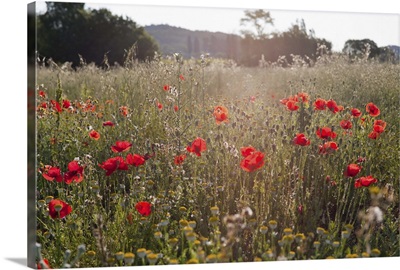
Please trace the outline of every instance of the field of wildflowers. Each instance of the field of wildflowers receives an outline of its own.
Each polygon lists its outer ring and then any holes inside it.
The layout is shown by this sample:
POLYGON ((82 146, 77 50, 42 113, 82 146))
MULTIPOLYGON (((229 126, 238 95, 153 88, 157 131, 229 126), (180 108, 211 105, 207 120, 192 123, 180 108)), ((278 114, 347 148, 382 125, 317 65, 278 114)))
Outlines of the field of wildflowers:
POLYGON ((177 55, 140 64, 128 58, 122 67, 101 68, 82 62, 75 72, 55 66, 38 68, 36 97, 37 139, 37 268, 125 266, 343 258, 399 256, 399 91, 399 66, 362 60, 351 63, 339 55, 323 56, 312 67, 304 67, 300 61, 287 68, 281 68, 278 62, 266 68, 242 68, 231 62, 206 57, 187 60, 177 55))

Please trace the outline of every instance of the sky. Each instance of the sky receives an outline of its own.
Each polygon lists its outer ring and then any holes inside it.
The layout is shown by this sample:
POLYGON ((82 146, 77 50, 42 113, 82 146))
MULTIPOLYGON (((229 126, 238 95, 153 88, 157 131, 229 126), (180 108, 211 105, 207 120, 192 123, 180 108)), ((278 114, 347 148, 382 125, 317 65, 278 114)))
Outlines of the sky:
MULTIPOLYGON (((27 37, 26 17, 27 5, 33 0, 9 0, 2 7, 2 16, 0 16, 0 32, 3 39, 0 43, 1 61, 0 69, 2 94, 2 102, 0 107, 2 132, 0 132, 0 138, 2 154, 0 164, 2 164, 0 198, 2 221, 0 233, 0 269, 26 269, 27 209, 26 161, 27 157, 27 129, 26 92, 27 86, 26 75, 27 69, 26 65, 27 61, 26 51, 27 37)), ((90 0, 89 3, 103 3, 112 2, 125 4, 189 6, 193 7, 199 5, 209 7, 250 8, 259 8, 279 10, 301 10, 354 12, 369 13, 374 12, 383 13, 400 14, 399 1, 393 0, 366 0, 362 1, 340 0, 329 1, 315 0, 270 0, 266 1, 254 0, 202 0, 198 2, 183 0, 90 0)), ((322 260, 295 262, 280 262, 254 263, 248 266, 254 269, 283 269, 290 268, 314 270, 360 269, 367 270, 389 268, 400 264, 400 256, 391 258, 326 260, 322 260)), ((399 45, 399 24, 397 20, 397 30, 385 30, 389 25, 378 22, 382 38, 387 36, 386 40, 379 41, 376 36, 368 35, 381 46, 391 42, 390 36, 394 37, 399 45)), ((217 270, 221 268, 221 264, 205 265, 196 266, 162 267, 161 270, 185 269, 198 269, 217 270)), ((329 32, 320 30, 318 26, 324 24, 324 20, 314 23, 304 17, 307 27, 315 29, 317 36, 328 38, 329 32)), ((223 25, 229 18, 223 17, 214 21, 208 16, 209 11, 200 18, 208 23, 209 27, 223 25)), ((344 31, 331 23, 327 26, 339 35, 344 31)), ((233 264, 228 267, 233 270, 243 269, 243 265, 233 264)), ((183 23, 187 26, 194 16, 188 18, 186 13, 183 23)), ((355 32, 361 32, 362 22, 361 25, 351 26, 355 32)), ((231 29, 237 25, 237 18, 231 22, 231 29)), ((271 11, 271 15, 275 18, 278 25, 277 15, 271 11)), ((144 13, 144 18, 157 19, 144 13)), ((117 269, 105 267, 96 269, 106 270, 117 269)), ((146 25, 147 21, 143 20, 140 24, 146 25)), ((290 19, 288 24, 295 21, 295 19, 290 19)), ((148 266, 142 269, 150 269, 148 266)))
MULTIPOLYGON (((106 8, 115 14, 129 17, 141 26, 156 24, 167 24, 192 30, 206 30, 214 32, 218 31, 231 34, 240 34, 240 30, 246 29, 250 26, 240 26, 240 20, 243 16, 245 9, 262 8, 269 10, 275 24, 266 28, 266 32, 282 32, 287 30, 298 20, 303 19, 308 30, 313 29, 317 38, 324 38, 331 42, 334 51, 341 51, 347 39, 362 39, 367 38, 373 40, 379 46, 400 45, 400 19, 399 10, 394 3, 389 4, 391 8, 386 10, 379 9, 379 5, 386 5, 385 1, 363 1, 363 7, 347 10, 343 8, 349 5, 343 1, 344 6, 333 8, 329 6, 316 8, 318 6, 307 6, 305 0, 301 6, 272 4, 275 1, 268 1, 268 5, 253 5, 249 2, 248 6, 231 5, 227 6, 203 3, 199 6, 190 6, 186 3, 178 5, 180 1, 142 1, 137 0, 113 1, 114 5, 102 0, 94 1, 86 1, 86 8, 96 9, 106 8), (366 8, 371 5, 370 9, 366 8)), ((43 13, 46 9, 44 2, 38 2, 38 12, 43 13)))

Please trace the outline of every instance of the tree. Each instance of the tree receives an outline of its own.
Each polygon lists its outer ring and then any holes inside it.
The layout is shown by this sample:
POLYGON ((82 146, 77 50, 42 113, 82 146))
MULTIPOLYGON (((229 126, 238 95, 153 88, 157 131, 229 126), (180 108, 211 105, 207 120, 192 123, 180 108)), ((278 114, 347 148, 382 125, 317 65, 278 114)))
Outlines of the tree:
POLYGON ((316 37, 314 31, 307 31, 307 30, 304 20, 298 20, 286 31, 273 33, 269 38, 254 38, 254 35, 246 34, 242 40, 241 45, 241 56, 240 63, 245 65, 252 66, 258 65, 260 59, 263 57, 264 61, 269 62, 275 62, 279 59, 285 59, 283 66, 291 65, 296 61, 305 65, 311 65, 317 59, 319 46, 324 45, 328 52, 332 47, 330 42, 316 37))
POLYGON ((364 58, 364 57, 368 59, 377 57, 380 53, 380 49, 379 48, 375 42, 369 39, 356 40, 350 39, 345 42, 342 52, 347 55, 352 59, 357 58, 364 58))
POLYGON ((41 56, 51 57, 56 62, 60 62, 71 61, 74 67, 79 64, 79 54, 88 62, 94 62, 99 66, 103 61, 105 53, 110 63, 118 62, 121 64, 124 60, 124 53, 135 44, 136 48, 136 53, 135 57, 140 60, 145 60, 153 57, 155 51, 158 51, 158 46, 152 38, 146 33, 142 27, 138 27, 135 22, 128 18, 114 15, 107 9, 89 10, 84 10, 84 3, 76 3, 46 2, 47 8, 47 12, 38 16, 38 51, 41 56))
POLYGON ((259 9, 257 10, 245 10, 245 17, 240 20, 241 25, 244 25, 249 24, 255 28, 255 34, 253 31, 249 30, 243 30, 241 31, 244 36, 248 35, 254 38, 255 39, 265 39, 269 36, 265 33, 265 28, 269 25, 273 26, 273 20, 269 12, 259 9))

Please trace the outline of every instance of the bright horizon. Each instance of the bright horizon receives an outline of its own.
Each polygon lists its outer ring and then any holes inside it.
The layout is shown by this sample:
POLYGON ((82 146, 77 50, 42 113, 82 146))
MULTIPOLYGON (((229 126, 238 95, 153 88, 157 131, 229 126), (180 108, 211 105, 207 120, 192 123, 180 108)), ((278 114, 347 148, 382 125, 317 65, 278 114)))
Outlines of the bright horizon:
MULTIPOLYGON (((288 10, 280 8, 263 8, 269 12, 274 21, 274 26, 268 25, 266 29, 267 33, 287 31, 298 20, 304 19, 307 30, 313 29, 317 38, 324 38, 332 43, 332 49, 335 51, 341 51, 345 43, 349 39, 371 39, 380 47, 391 45, 395 45, 400 46, 400 14, 380 13, 350 12, 322 11, 304 11, 288 10)), ((225 8, 215 7, 199 7, 177 6, 176 4, 168 5, 168 2, 164 2, 154 5, 145 5, 139 1, 124 1, 120 4, 96 3, 96 1, 85 1, 85 8, 96 9, 105 8, 109 10, 114 14, 128 17, 134 21, 140 26, 166 24, 191 30, 204 30, 214 32, 221 32, 240 35, 240 30, 248 28, 240 25, 240 19, 243 18, 245 8, 235 8, 229 7, 225 8)), ((37 2, 37 9, 39 13, 46 12, 46 7, 45 2, 37 2)))

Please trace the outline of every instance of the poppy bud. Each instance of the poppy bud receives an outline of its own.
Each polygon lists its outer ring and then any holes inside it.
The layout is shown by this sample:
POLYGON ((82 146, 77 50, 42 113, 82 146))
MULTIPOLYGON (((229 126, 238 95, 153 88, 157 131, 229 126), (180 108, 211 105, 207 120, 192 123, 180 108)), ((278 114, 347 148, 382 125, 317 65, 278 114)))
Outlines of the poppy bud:
POLYGON ((300 215, 303 214, 303 206, 301 205, 298 206, 298 211, 300 215))

